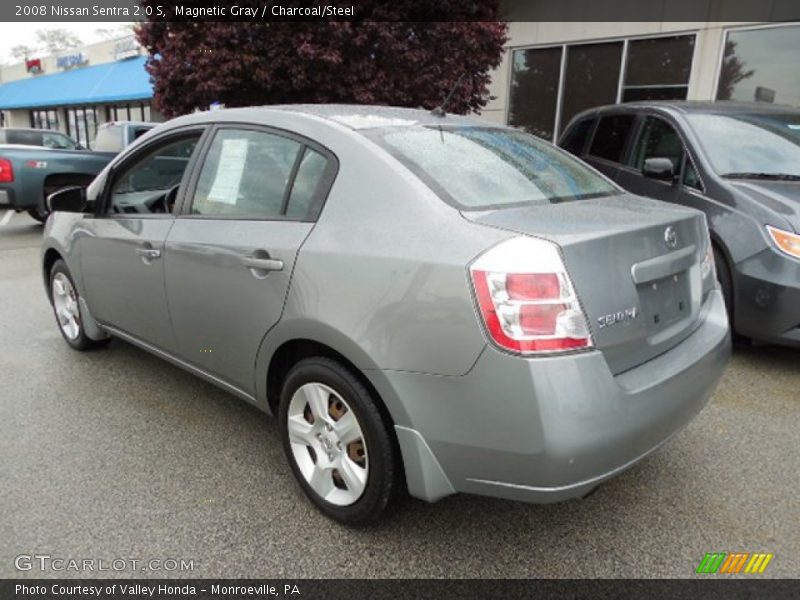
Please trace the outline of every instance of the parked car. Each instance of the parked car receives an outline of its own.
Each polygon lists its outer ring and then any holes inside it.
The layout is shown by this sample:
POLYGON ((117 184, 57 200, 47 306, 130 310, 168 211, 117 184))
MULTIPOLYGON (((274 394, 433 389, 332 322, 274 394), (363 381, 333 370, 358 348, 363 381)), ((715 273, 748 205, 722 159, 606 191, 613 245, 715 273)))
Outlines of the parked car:
POLYGON ((157 123, 136 121, 114 121, 100 124, 97 129, 97 133, 92 146, 93 150, 99 152, 110 152, 117 153, 137 139, 155 127, 157 123))
POLYGON ((42 252, 43 276, 59 328, 68 345, 82 351, 119 336, 278 416, 287 461, 307 496, 328 516, 351 525, 379 518, 401 487, 429 502, 459 491, 545 503, 583 495, 653 451, 704 407, 729 358, 729 332, 723 299, 717 285, 703 213, 633 196, 556 147, 519 131, 460 117, 406 109, 329 105, 219 110, 175 119, 117 157, 86 190, 66 190, 50 197, 55 215, 47 222, 42 252))
POLYGON ((44 222, 48 215, 45 199, 47 195, 65 187, 80 185, 87 186, 116 154, 110 153, 99 153, 83 150, 59 150, 18 145, 1 145, 0 150, 0 204, 4 204, 19 212, 26 211, 36 220, 44 222))
POLYGON ((707 217, 715 252, 716 268, 735 331, 743 337, 800 348, 800 109, 762 103, 663 102, 625 104, 599 108, 575 116, 558 143, 634 193, 702 210, 707 217))
POLYGON ((74 150, 81 148, 71 137, 58 131, 38 129, 22 128, 0 128, 0 144, 9 144, 44 147, 57 149, 74 150))
POLYGON ((6 130, 5 140, 19 139, 27 142, 44 141, 44 149, 26 145, 0 145, 0 204, 8 205, 18 212, 26 211, 36 220, 44 222, 48 215, 45 199, 48 195, 60 189, 73 186, 87 186, 121 149, 154 127, 154 123, 124 122, 114 122, 100 126, 95 144, 98 151, 79 150, 74 141, 60 133, 46 130, 6 130), (58 146, 46 140, 58 137, 64 138, 64 146, 58 146))

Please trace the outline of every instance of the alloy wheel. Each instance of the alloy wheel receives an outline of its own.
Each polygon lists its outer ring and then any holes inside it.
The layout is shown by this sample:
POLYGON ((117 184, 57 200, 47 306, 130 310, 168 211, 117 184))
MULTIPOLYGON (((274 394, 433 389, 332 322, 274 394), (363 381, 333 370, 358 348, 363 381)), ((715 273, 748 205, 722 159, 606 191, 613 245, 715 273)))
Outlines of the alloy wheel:
POLYGON ((70 340, 75 340, 79 337, 81 330, 80 316, 77 292, 69 279, 64 273, 59 272, 54 275, 52 283, 52 290, 53 304, 59 326, 66 337, 70 340))
POLYGON ((288 407, 287 424, 290 445, 294 459, 300 472, 308 484, 323 500, 338 506, 347 506, 356 502, 362 495, 366 487, 369 473, 369 462, 364 435, 357 416, 341 395, 326 385, 314 382, 302 385, 293 395, 288 407))

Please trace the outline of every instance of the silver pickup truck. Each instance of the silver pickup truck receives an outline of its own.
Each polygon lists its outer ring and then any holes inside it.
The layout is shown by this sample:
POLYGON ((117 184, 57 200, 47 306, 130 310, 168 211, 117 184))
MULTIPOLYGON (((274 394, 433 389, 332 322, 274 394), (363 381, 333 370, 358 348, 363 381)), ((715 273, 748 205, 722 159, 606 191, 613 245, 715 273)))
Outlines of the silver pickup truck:
POLYGON ((154 127, 155 123, 133 122, 110 122, 100 126, 91 151, 83 149, 68 136, 56 131, 28 129, 0 129, 0 205, 6 205, 19 212, 26 211, 36 220, 44 222, 48 215, 45 199, 48 195, 62 188, 75 185, 86 186, 123 148, 154 127))

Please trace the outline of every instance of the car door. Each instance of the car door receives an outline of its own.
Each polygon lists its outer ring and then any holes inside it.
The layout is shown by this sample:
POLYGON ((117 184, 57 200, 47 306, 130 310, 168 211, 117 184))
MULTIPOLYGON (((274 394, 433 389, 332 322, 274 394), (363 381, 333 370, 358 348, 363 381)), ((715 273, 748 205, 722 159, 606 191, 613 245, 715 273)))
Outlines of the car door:
POLYGON ((620 170, 617 181, 626 189, 636 194, 671 202, 677 202, 681 191, 679 183, 686 153, 683 141, 675 127, 663 117, 652 115, 644 115, 625 167, 620 170), (666 158, 673 164, 674 175, 671 179, 663 180, 645 176, 643 170, 645 160, 654 158, 666 158))
POLYGON ((181 358, 249 395, 254 391, 254 368, 258 349, 265 334, 280 318, 294 263, 300 247, 312 228, 336 171, 336 161, 331 153, 308 140, 282 132, 261 128, 228 125, 217 128, 208 144, 202 164, 194 176, 193 189, 167 238, 165 269, 167 296, 181 358))
POLYGON ((165 135, 151 142, 113 167, 94 216, 85 220, 86 234, 81 240, 81 267, 87 300, 94 317, 101 322, 168 352, 176 351, 175 339, 169 316, 164 283, 164 243, 175 218, 171 209, 177 196, 188 181, 189 166, 203 132, 203 128, 193 128, 165 135))

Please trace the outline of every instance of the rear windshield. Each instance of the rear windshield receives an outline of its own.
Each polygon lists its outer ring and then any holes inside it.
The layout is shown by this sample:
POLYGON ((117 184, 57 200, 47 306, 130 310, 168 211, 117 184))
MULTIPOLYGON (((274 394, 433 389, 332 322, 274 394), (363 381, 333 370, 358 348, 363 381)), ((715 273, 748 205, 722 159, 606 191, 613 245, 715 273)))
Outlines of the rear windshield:
POLYGON ((618 194, 619 190, 612 184, 578 161, 544 141, 522 132, 506 129, 467 127, 419 127, 411 128, 375 130, 368 135, 385 148, 416 174, 444 200, 462 210, 480 210, 586 199, 618 194))
POLYGON ((13 130, 8 130, 6 134, 7 143, 12 144, 43 146, 43 135, 41 131, 13 130))

